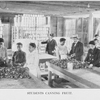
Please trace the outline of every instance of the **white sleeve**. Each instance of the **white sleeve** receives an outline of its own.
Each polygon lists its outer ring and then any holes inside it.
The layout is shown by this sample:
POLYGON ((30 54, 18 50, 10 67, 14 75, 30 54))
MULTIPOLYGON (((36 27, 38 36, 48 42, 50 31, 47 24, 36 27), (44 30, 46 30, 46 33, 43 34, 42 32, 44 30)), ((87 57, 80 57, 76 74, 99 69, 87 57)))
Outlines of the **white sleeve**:
POLYGON ((39 66, 39 56, 38 51, 35 55, 35 58, 34 63, 35 61, 34 65, 36 69, 37 73, 36 71, 37 74, 37 77, 40 78, 41 77, 40 73, 41 73, 39 66))
POLYGON ((35 67, 38 67, 39 65, 39 56, 38 52, 36 52, 34 62, 35 67))
POLYGON ((56 47, 56 56, 58 60, 59 58, 59 47, 56 47))
POLYGON ((67 54, 68 54, 68 50, 67 46, 65 47, 66 53, 67 54))

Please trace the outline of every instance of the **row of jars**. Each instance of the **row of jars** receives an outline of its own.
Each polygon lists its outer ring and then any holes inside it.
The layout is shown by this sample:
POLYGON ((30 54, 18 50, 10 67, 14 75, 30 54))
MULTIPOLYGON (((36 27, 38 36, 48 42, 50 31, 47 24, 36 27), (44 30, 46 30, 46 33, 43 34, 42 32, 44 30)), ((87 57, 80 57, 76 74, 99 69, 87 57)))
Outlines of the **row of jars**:
POLYGON ((46 25, 46 17, 42 15, 35 15, 25 14, 23 15, 16 15, 14 19, 14 26, 22 26, 33 27, 37 26, 40 27, 44 25, 46 25))

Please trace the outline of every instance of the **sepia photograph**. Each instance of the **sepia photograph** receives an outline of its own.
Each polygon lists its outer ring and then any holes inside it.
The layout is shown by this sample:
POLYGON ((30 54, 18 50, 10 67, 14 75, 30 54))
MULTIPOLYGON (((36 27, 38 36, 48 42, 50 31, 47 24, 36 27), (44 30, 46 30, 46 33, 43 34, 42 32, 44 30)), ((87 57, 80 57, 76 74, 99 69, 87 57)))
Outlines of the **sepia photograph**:
POLYGON ((23 1, 18 1, 0 1, 0 89, 58 89, 99 89, 100 87, 100 1, 35 1, 31 0, 23 1))

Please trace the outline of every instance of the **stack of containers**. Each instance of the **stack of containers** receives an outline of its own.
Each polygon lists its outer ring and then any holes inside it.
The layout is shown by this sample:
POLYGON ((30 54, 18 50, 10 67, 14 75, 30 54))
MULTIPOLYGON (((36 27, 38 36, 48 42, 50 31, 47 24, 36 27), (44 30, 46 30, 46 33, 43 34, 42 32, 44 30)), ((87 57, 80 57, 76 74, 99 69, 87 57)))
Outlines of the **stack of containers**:
POLYGON ((24 14, 22 15, 16 15, 14 19, 14 25, 12 30, 13 40, 15 39, 19 39, 19 38, 21 39, 25 36, 23 35, 27 35, 28 33, 29 37, 28 38, 32 39, 36 39, 37 42, 38 40, 39 45, 39 49, 40 47, 39 51, 41 52, 43 52, 46 50, 42 48, 45 48, 45 45, 41 45, 40 42, 46 40, 47 40, 48 36, 49 29, 50 28, 46 27, 46 17, 43 15, 38 15, 28 14, 24 14))

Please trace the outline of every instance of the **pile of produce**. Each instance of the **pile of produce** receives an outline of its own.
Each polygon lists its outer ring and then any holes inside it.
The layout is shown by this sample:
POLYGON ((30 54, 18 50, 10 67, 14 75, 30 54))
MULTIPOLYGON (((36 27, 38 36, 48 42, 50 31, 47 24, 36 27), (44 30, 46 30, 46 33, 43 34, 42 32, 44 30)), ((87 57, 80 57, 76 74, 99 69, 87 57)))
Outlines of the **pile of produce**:
POLYGON ((29 78, 30 79, 31 78, 29 74, 28 75, 29 69, 30 68, 24 67, 19 66, 17 67, 1 67, 0 70, 0 78, 9 78, 16 79, 21 78, 19 79, 25 78, 29 78))
POLYGON ((73 63, 73 69, 86 68, 87 68, 88 64, 87 63, 83 63, 80 61, 78 61, 74 59, 66 59, 62 60, 50 60, 50 64, 51 63, 64 69, 67 69, 67 64, 69 63, 73 63))
POLYGON ((65 59, 63 60, 50 60, 49 62, 55 65, 65 69, 67 68, 67 63, 69 62, 65 59))

